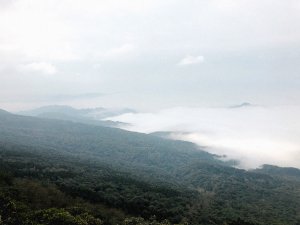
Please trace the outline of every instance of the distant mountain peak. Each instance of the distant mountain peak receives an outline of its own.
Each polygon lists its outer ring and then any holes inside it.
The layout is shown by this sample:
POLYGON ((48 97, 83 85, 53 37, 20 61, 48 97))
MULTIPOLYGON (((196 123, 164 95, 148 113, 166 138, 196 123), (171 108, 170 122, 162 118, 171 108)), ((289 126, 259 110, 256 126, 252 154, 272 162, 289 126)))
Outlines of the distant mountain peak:
POLYGON ((52 112, 50 113, 57 112, 67 114, 72 114, 77 113, 78 110, 70 106, 64 105, 47 105, 49 106, 44 106, 31 110, 19 112, 19 114, 23 115, 36 116, 42 114, 52 112))
POLYGON ((240 108, 253 106, 255 106, 248 102, 243 102, 243 103, 236 105, 230 106, 230 108, 240 108))
POLYGON ((43 106, 32 110, 24 111, 17 113, 20 115, 37 117, 42 118, 54 119, 59 120, 64 120, 82 123, 89 124, 112 127, 116 127, 124 123, 119 122, 115 121, 106 120, 106 118, 117 116, 127 113, 135 113, 136 111, 132 109, 126 108, 116 108, 118 109, 110 108, 105 108, 101 107, 77 109, 67 105, 49 105, 47 106, 43 106))
POLYGON ((35 110, 54 110, 52 111, 61 110, 76 110, 76 109, 70 106, 66 105, 46 105, 48 106, 44 106, 34 109, 35 110))

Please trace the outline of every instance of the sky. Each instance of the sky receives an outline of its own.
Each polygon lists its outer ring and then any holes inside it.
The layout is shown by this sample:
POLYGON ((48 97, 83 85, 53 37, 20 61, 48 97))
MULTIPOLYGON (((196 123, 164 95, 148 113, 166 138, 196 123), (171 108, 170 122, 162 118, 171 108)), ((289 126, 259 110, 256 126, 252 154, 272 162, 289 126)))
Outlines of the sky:
POLYGON ((0 0, 0 107, 10 111, 16 111, 49 104, 66 104, 78 107, 129 107, 144 111, 174 107, 226 106, 243 102, 250 102, 263 105, 300 105, 300 2, 296 0, 190 0, 186 1, 178 0, 49 0, 0 0))
POLYGON ((253 168, 265 163, 300 167, 300 143, 297 139, 300 135, 299 117, 300 93, 300 0, 294 0, 112 0, 0 0, 0 108, 13 112, 52 104, 68 105, 79 108, 93 107, 132 108, 141 113, 124 115, 116 119, 132 124, 125 129, 143 132, 174 131, 173 138, 192 141, 212 152, 241 160, 244 168, 253 168), (243 102, 249 102, 256 106, 245 109, 227 108, 243 102))

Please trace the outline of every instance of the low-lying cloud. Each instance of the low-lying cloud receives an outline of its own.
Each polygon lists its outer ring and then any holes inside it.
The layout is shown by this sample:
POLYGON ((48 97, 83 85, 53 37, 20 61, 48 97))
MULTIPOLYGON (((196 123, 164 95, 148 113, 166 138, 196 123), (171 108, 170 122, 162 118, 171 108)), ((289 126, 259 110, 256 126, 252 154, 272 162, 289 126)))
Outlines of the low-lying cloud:
POLYGON ((121 127, 128 130, 148 133, 160 131, 172 131, 171 138, 190 141, 202 146, 207 151, 221 155, 225 155, 229 159, 235 159, 240 161, 240 167, 245 168, 256 168, 263 164, 273 164, 283 166, 291 166, 300 168, 300 122, 299 118, 300 112, 300 106, 261 107, 257 106, 247 106, 238 108, 174 108, 162 110, 154 113, 148 113, 126 114, 108 119, 124 122, 132 125, 121 127))

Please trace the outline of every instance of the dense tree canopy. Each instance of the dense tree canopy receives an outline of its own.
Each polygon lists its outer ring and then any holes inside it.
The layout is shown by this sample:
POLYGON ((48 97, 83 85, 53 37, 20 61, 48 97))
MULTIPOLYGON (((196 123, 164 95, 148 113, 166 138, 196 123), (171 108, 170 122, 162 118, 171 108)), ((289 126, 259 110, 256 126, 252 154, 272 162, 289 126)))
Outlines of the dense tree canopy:
POLYGON ((300 178, 298 169, 267 166, 259 170, 247 171, 234 168, 228 163, 221 161, 215 156, 201 150, 191 143, 168 140, 149 135, 128 132, 117 129, 73 123, 64 121, 40 119, 12 115, 7 113, 0 114, 0 224, 11 225, 57 225, 61 224, 72 225, 100 225, 156 225, 179 224, 257 225, 278 224, 294 225, 300 222, 300 178))

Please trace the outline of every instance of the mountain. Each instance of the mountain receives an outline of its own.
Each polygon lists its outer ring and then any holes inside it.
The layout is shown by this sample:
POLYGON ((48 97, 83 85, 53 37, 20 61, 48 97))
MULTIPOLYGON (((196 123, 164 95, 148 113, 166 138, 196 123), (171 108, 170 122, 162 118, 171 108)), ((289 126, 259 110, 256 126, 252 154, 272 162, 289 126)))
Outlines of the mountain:
POLYGON ((107 109, 99 107, 100 108, 84 109, 76 109, 72 107, 63 105, 53 105, 49 106, 46 106, 31 110, 27 111, 22 111, 17 114, 28 116, 31 116, 43 118, 63 120, 88 124, 93 125, 113 127, 117 127, 125 124, 121 122, 116 122, 108 120, 102 120, 108 117, 112 117, 126 113, 132 113, 136 111, 129 109, 107 109))
POLYGON ((61 113, 67 115, 78 116, 83 114, 81 110, 76 109, 69 106, 63 105, 49 105, 51 106, 46 106, 31 110, 27 111, 22 111, 18 113, 22 115, 33 116, 38 116, 45 113, 61 113))
POLYGON ((46 106, 31 110, 18 112, 20 113, 17 113, 21 115, 34 116, 38 116, 47 114, 56 113, 62 114, 75 117, 85 117, 91 119, 98 119, 98 120, 110 117, 116 116, 127 113, 135 113, 136 111, 132 109, 124 108, 108 109, 100 107, 96 108, 76 109, 72 107, 64 105, 49 105, 51 106, 46 106))
POLYGON ((151 135, 167 139, 170 139, 170 136, 175 132, 169 131, 156 131, 158 132, 154 132, 150 133, 151 135))
POLYGON ((243 103, 236 105, 230 106, 230 108, 241 108, 255 106, 253 105, 252 104, 247 102, 243 102, 243 103))
POLYGON ((127 167, 133 169, 134 165, 139 165, 144 166, 140 172, 150 167, 154 170, 160 170, 164 169, 164 175, 170 172, 164 168, 183 167, 187 162, 209 161, 213 161, 217 163, 224 164, 224 162, 217 160, 213 155, 201 150, 195 145, 188 142, 168 140, 150 135, 126 131, 121 129, 98 126, 93 126, 81 123, 24 116, 9 114, 4 116, 0 117, 0 141, 29 146, 41 146, 45 148, 57 149, 65 154, 70 154, 99 161, 104 163, 108 163, 118 167, 127 167))
POLYGON ((90 125, 74 122, 0 113, 0 213, 3 224, 62 224, 106 224, 111 225, 122 224, 126 225, 163 224, 224 225, 256 225, 279 224, 294 225, 300 223, 300 183, 298 179, 286 178, 286 172, 273 174, 270 170, 248 171, 231 167, 213 155, 202 150, 197 146, 189 142, 170 140, 152 135, 130 132, 114 128, 90 125))
POLYGON ((261 168, 254 170, 257 172, 258 172, 271 175, 283 177, 290 178, 296 178, 300 180, 300 169, 295 168, 291 167, 280 167, 272 165, 268 165, 264 164, 261 168))

